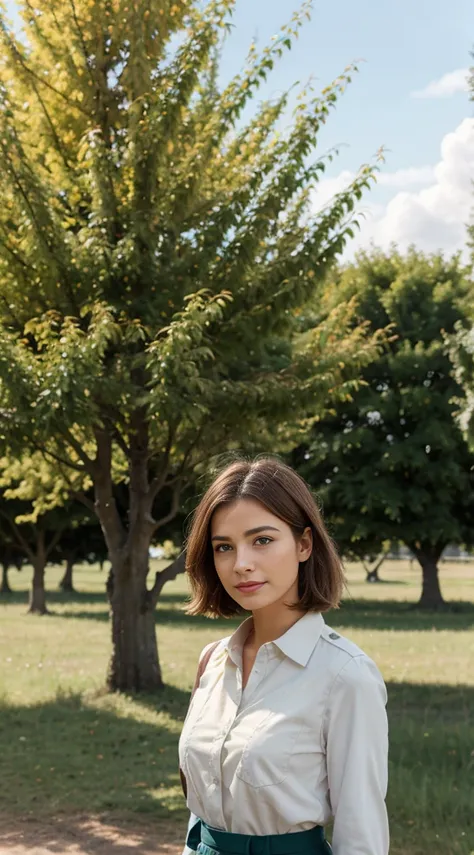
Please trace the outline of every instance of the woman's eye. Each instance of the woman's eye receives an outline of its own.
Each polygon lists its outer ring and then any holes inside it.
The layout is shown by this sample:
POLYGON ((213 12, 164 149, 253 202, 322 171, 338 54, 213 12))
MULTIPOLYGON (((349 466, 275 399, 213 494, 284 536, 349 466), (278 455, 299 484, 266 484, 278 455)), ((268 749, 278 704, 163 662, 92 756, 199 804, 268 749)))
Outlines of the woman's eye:
POLYGON ((257 537, 256 544, 263 545, 263 546, 268 544, 272 542, 272 538, 266 537, 267 536, 262 536, 258 538, 257 537))
POLYGON ((230 545, 228 544, 220 544, 215 548, 215 552, 218 553, 226 552, 231 549, 230 545))

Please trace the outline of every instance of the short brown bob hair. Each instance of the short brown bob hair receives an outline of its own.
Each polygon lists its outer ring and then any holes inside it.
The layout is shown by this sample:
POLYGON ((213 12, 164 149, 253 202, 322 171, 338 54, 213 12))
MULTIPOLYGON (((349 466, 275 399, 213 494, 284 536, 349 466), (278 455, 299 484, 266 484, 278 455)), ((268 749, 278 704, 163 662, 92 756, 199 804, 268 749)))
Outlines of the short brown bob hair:
POLYGON ((304 611, 323 612, 339 605, 344 584, 344 572, 338 553, 327 531, 316 503, 306 483, 294 470, 277 459, 260 457, 253 461, 239 459, 227 466, 216 478, 204 495, 194 513, 187 543, 186 568, 192 587, 192 598, 187 610, 188 614, 199 615, 204 614, 215 617, 229 617, 246 613, 224 589, 215 570, 211 536, 211 523, 213 515, 218 508, 244 498, 256 500, 291 527, 295 538, 301 536, 306 528, 311 528, 313 536, 313 551, 309 558, 299 565, 299 601, 294 607, 304 611))

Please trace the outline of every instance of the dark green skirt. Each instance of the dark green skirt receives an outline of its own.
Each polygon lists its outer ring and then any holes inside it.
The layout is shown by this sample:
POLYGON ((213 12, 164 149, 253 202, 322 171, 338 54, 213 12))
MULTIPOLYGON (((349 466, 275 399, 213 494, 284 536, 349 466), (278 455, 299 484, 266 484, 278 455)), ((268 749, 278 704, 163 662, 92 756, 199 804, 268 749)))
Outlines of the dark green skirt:
POLYGON ((194 826, 190 829, 187 839, 187 846, 201 855, 330 855, 332 850, 324 836, 324 830, 320 825, 308 831, 276 835, 259 836, 239 834, 222 831, 212 828, 198 819, 194 826))

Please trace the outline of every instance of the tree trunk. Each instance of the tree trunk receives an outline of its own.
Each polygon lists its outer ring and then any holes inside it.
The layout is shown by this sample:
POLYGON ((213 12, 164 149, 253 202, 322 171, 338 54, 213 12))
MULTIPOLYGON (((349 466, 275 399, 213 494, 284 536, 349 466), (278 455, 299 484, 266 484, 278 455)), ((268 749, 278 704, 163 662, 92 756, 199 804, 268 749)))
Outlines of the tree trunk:
POLYGON ((45 535, 43 531, 39 531, 37 535, 36 554, 33 561, 33 574, 32 587, 30 593, 29 606, 28 613, 35 614, 44 615, 48 613, 46 605, 45 590, 44 582, 45 578, 45 571, 47 556, 45 545, 45 535))
POLYGON ((133 572, 124 574, 122 567, 122 572, 114 573, 113 584, 110 588, 112 620, 112 654, 109 666, 107 682, 110 691, 150 692, 159 690, 163 687, 163 683, 159 661, 155 624, 155 603, 149 595, 142 573, 137 573, 136 568, 131 568, 133 572))
POLYGON ((439 582, 438 562, 443 550, 439 548, 423 548, 411 547, 422 569, 422 592, 418 604, 419 608, 436 609, 445 605, 439 582))
POLYGON ((179 508, 177 487, 173 491, 173 499, 169 514, 155 522, 152 513, 153 503, 157 488, 162 486, 160 477, 156 482, 150 482, 148 469, 149 457, 148 427, 145 412, 139 408, 131 419, 129 470, 129 503, 127 527, 123 524, 115 500, 112 478, 112 443, 110 435, 103 429, 95 429, 97 448, 94 479, 95 507, 105 539, 111 565, 107 581, 107 592, 111 608, 112 636, 112 653, 108 668, 107 685, 110 691, 147 692, 161 690, 163 683, 159 661, 155 624, 155 607, 163 584, 181 571, 181 565, 177 565, 174 575, 169 568, 157 574, 152 590, 147 589, 150 543, 155 531, 175 516, 179 508))
POLYGON ((0 588, 0 593, 7 594, 13 593, 9 583, 8 572, 11 564, 7 561, 2 562, 2 578, 0 588))
POLYGON ((142 562, 137 561, 138 549, 134 554, 134 565, 131 569, 119 566, 109 572, 107 590, 111 607, 112 625, 112 653, 107 676, 107 687, 112 691, 152 692, 164 688, 159 660, 155 623, 155 608, 163 586, 185 570, 184 553, 163 570, 156 573, 153 587, 149 591, 146 586, 148 563, 148 547, 142 549, 142 562), (135 586, 134 580, 140 580, 135 586))
POLYGON ((362 563, 366 573, 366 583, 378 583, 382 582, 378 574, 380 568, 384 562, 388 554, 389 549, 385 549, 380 557, 377 559, 375 564, 371 568, 364 560, 362 563))
POLYGON ((30 592, 30 596, 28 613, 35 614, 44 615, 48 613, 46 603, 44 582, 45 574, 45 562, 37 559, 33 566, 33 578, 32 587, 30 592))
POLYGON ((60 589, 65 592, 70 593, 74 593, 75 591, 73 584, 73 578, 74 556, 71 555, 67 557, 66 569, 62 579, 59 585, 60 589))

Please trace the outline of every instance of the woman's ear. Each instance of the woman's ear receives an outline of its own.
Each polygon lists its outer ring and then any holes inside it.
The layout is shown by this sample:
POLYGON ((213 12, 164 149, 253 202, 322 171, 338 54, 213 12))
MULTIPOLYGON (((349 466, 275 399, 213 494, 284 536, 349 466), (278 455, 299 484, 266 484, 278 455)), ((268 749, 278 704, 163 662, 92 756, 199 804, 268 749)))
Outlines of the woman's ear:
POLYGON ((304 531, 299 541, 298 546, 299 558, 299 562, 303 562, 307 560, 310 556, 312 552, 313 548, 313 538, 312 529, 308 526, 304 531))

